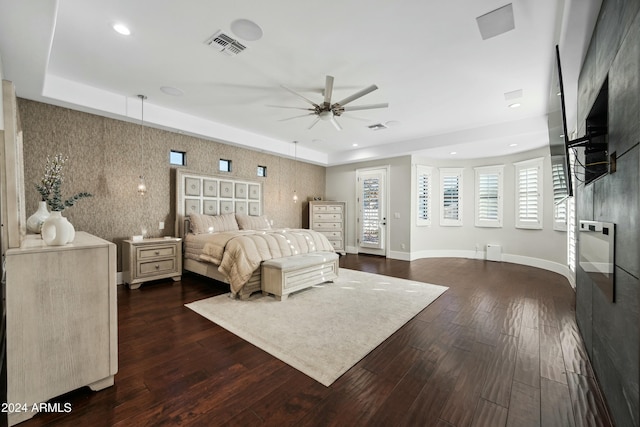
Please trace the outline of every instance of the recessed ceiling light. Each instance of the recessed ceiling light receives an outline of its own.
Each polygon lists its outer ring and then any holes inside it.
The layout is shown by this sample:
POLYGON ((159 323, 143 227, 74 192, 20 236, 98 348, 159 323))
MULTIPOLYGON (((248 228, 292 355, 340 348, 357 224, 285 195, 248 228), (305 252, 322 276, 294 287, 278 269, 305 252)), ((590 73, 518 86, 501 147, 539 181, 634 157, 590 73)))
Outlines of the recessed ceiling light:
POLYGON ((510 104, 509 107, 512 108, 517 108, 521 106, 521 104, 519 103, 512 103, 514 104, 510 104))
POLYGON ((455 155, 458 153, 456 151, 452 151, 451 153, 450 151, 450 155, 455 155))
POLYGON ((122 35, 130 35, 131 33, 130 29, 125 25, 121 23, 116 23, 112 25, 112 28, 118 33, 122 35))
POLYGON ((515 147, 519 144, 513 143, 508 146, 512 147, 515 147))
POLYGON ((357 143, 353 143, 352 145, 353 147, 357 147, 359 145, 357 143))
POLYGON ((255 41, 261 39, 263 35, 263 32, 260 26, 253 22, 247 19, 237 19, 231 23, 231 31, 238 37, 244 40, 249 41, 255 41))
POLYGON ((168 95, 175 96, 181 96, 185 93, 183 91, 177 88, 168 86, 163 86, 159 88, 162 92, 168 95))

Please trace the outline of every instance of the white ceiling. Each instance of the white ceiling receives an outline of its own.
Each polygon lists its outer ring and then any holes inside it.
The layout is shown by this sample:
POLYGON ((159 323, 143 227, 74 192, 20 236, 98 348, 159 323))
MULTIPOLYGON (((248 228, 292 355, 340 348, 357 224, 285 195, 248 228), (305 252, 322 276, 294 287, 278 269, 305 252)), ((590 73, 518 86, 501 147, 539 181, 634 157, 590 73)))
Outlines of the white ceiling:
MULTIPOLYGON (((149 0, 0 0, 0 54, 4 78, 15 82, 18 96, 130 121, 140 121, 141 107, 137 94, 145 94, 144 115, 145 124, 289 156, 294 153, 292 141, 299 141, 297 157, 319 164, 330 165, 407 154, 436 158, 478 158, 534 149, 548 144, 547 115, 550 105, 555 47, 560 42, 567 98, 575 100, 577 75, 602 0, 512 0, 516 29, 483 41, 475 18, 507 4, 507 0, 468 0, 446 1, 408 0, 326 0, 319 2, 284 0, 238 0, 231 2, 208 0, 165 1, 149 0), (348 112, 338 119, 344 130, 338 131, 328 122, 319 122, 309 131, 313 116, 280 121, 306 112, 269 106, 309 107, 303 100, 280 87, 284 85, 321 104, 326 74, 335 76, 334 102, 374 83, 380 88, 349 105, 389 102, 389 108, 348 112), (203 44, 218 29, 232 36, 231 23, 240 18, 252 20, 263 29, 263 37, 256 41, 238 40, 248 48, 237 56, 229 56, 203 44), (133 33, 129 36, 118 35, 110 26, 117 21, 126 24, 133 33), (179 88, 185 95, 177 97, 162 93, 161 86, 179 88), (387 129, 371 131, 368 124, 398 122, 387 129), (505 100, 505 93, 522 90, 522 98, 505 100), (508 104, 520 102, 522 107, 511 109, 508 104)), ((575 120, 575 101, 568 103, 569 116, 575 120)))

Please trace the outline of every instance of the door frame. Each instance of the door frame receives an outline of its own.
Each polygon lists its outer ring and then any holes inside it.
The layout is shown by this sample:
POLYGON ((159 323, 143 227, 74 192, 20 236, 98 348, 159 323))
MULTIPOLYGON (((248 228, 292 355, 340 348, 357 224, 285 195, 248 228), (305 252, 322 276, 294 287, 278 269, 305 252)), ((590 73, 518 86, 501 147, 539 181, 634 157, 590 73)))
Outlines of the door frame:
POLYGON ((354 230, 356 230, 355 241, 357 253, 364 253, 378 255, 388 258, 390 254, 390 225, 389 218, 390 206, 389 199, 390 165, 383 165, 356 169, 355 192, 356 197, 355 202, 356 210, 354 218, 355 224, 354 230), (377 251, 374 249, 369 249, 365 252, 362 252, 359 240, 361 231, 359 220, 360 216, 360 186, 359 179, 362 172, 380 171, 384 173, 384 178, 382 200, 382 204, 386 218, 382 236, 383 236, 384 248, 377 251))

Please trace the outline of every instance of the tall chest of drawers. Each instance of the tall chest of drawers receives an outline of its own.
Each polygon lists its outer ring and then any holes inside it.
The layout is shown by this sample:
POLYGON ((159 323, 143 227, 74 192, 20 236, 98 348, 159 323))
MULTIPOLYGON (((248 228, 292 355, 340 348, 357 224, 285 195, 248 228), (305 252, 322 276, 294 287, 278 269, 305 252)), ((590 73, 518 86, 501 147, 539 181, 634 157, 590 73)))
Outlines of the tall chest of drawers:
POLYGON ((337 252, 345 254, 345 233, 346 203, 338 201, 309 201, 309 228, 316 231, 320 232, 326 236, 337 252))

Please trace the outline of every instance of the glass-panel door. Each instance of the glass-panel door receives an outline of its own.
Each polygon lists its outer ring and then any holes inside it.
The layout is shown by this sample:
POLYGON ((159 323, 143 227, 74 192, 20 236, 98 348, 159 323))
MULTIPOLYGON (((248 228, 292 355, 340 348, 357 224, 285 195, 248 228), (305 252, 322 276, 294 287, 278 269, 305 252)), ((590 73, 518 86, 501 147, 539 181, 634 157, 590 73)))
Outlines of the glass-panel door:
POLYGON ((387 231, 386 222, 386 169, 380 169, 357 170, 358 192, 358 250, 359 252, 380 255, 386 255, 386 235, 387 231))

